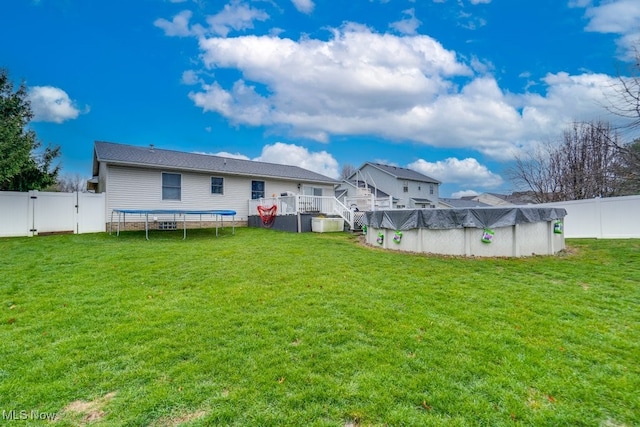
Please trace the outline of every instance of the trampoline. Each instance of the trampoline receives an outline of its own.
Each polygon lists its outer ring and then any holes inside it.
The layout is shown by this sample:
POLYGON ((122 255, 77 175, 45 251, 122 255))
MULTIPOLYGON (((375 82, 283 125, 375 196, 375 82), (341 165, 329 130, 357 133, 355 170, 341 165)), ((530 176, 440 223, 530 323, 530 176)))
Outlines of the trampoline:
POLYGON ((201 221, 203 215, 212 216, 216 222, 216 238, 218 235, 219 224, 224 225, 224 217, 232 217, 232 234, 235 235, 235 219, 236 211, 232 210, 178 210, 156 209, 149 210, 141 209, 115 209, 111 211, 110 234, 112 233, 114 212, 117 214, 117 228, 116 235, 119 236, 120 232, 120 224, 126 225, 126 215, 143 215, 145 219, 145 238, 149 241, 149 215, 174 215, 174 223, 177 223, 176 218, 182 215, 183 229, 183 241, 186 237, 187 233, 186 220, 187 215, 199 215, 201 221))

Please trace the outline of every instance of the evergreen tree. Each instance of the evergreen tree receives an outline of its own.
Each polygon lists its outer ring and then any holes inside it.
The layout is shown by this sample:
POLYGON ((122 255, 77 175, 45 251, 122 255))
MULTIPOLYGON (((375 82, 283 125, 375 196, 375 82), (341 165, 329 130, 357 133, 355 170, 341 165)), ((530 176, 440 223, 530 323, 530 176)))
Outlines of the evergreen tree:
POLYGON ((0 190, 7 191, 17 191, 40 190, 45 189, 56 183, 57 175, 60 169, 59 165, 53 166, 54 161, 60 154, 60 147, 47 146, 44 150, 39 151, 42 145, 38 140, 35 132, 27 127, 33 117, 33 113, 28 99, 26 86, 23 81, 15 92, 13 85, 6 70, 0 68, 0 190))

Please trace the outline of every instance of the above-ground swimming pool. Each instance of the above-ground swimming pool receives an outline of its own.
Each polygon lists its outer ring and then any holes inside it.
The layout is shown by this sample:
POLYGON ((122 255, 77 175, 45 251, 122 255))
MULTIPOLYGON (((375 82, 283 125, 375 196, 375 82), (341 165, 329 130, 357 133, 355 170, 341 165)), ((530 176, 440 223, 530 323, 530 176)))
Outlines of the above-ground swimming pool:
POLYGON ((371 245, 393 250, 451 255, 487 257, 516 257, 536 255, 552 255, 564 249, 563 219, 567 214, 566 210, 561 208, 511 207, 488 207, 490 208, 445 209, 389 210, 366 212, 364 217, 366 242, 371 245))

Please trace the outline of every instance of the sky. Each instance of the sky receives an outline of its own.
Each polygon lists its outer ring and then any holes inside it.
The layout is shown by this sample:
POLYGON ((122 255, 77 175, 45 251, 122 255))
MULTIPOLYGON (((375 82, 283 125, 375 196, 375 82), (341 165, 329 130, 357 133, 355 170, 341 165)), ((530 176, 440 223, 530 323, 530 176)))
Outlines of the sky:
POLYGON ((611 115, 606 107, 613 101, 618 77, 630 75, 636 48, 640 47, 640 0, 211 0, 13 0, 4 5, 0 14, 0 67, 7 69, 15 86, 26 83, 35 119, 30 124, 43 144, 60 145, 62 173, 90 178, 94 141, 98 140, 296 165, 337 179, 344 166, 358 167, 368 161, 410 168, 442 181, 440 197, 458 197, 486 192, 507 193, 517 190, 507 176, 515 156, 531 152, 538 145, 558 140, 573 121, 605 120, 617 124, 621 119, 611 115))

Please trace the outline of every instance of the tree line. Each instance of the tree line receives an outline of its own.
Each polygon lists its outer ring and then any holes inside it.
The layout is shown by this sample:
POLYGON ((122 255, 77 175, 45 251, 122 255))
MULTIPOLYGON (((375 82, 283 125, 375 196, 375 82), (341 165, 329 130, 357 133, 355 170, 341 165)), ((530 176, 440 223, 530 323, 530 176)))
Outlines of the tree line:
POLYGON ((640 138, 628 144, 621 142, 619 134, 608 122, 598 121, 574 122, 563 134, 559 141, 543 143, 531 152, 515 157, 514 166, 507 171, 511 181, 520 188, 526 188, 538 203, 640 194, 640 138))

